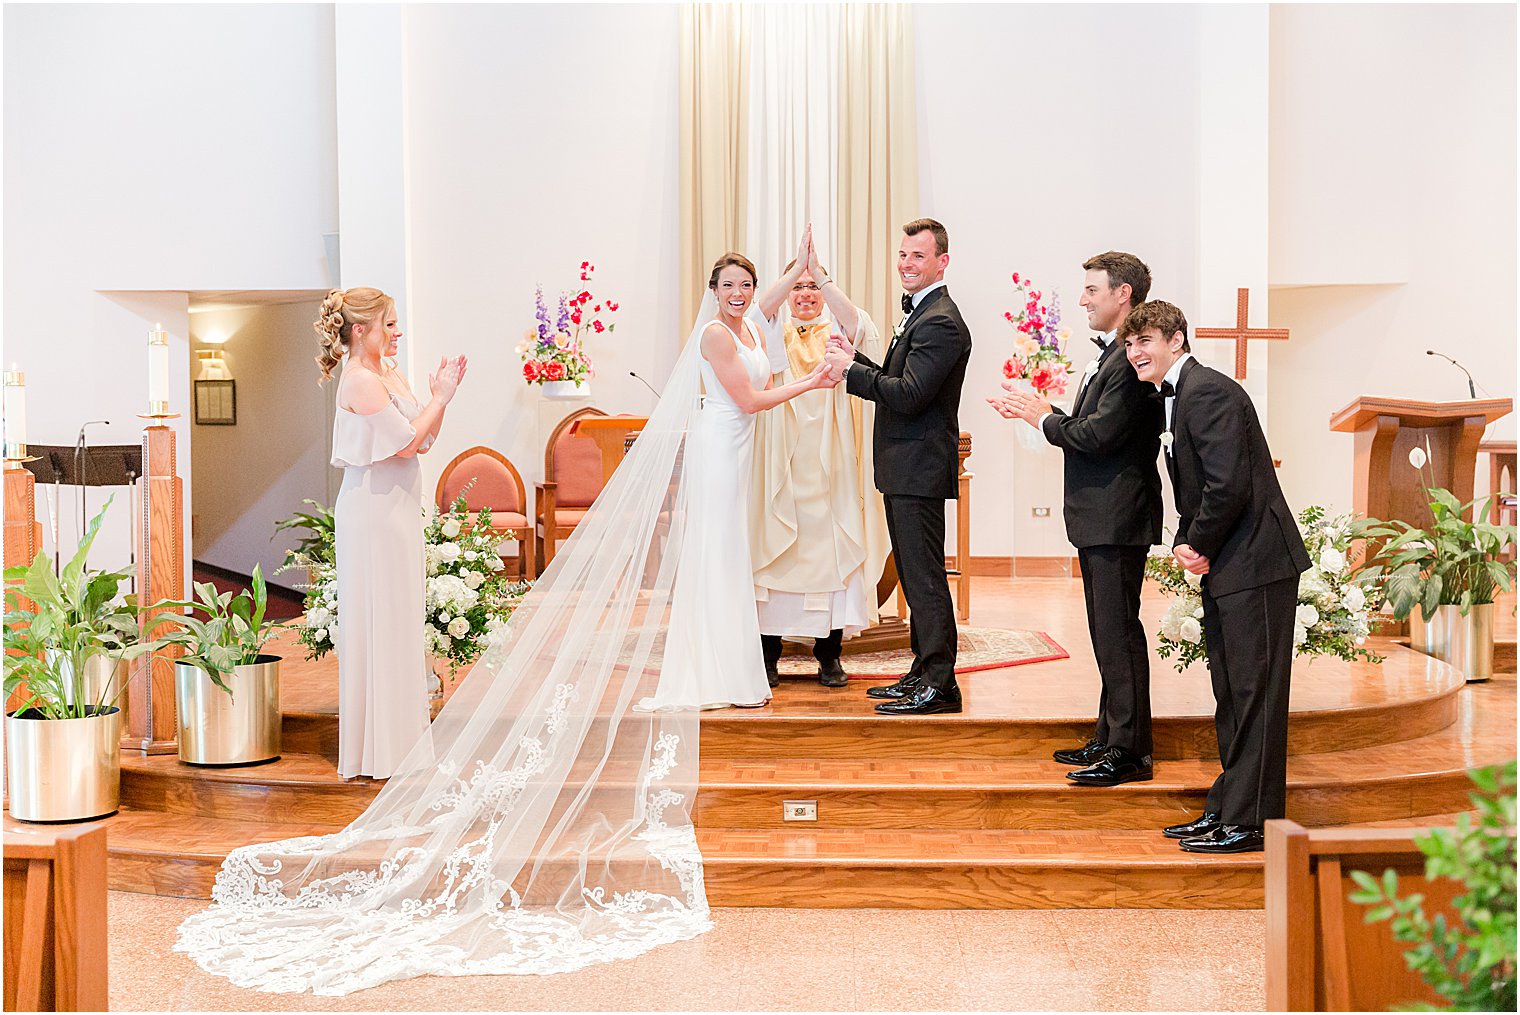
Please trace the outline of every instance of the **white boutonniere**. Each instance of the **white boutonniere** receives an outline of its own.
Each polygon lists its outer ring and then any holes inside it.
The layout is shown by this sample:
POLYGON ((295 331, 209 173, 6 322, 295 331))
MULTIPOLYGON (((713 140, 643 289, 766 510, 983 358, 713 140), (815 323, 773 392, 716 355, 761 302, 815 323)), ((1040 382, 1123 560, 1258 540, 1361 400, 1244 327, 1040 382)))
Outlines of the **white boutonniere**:
POLYGON ((1174 441, 1172 430, 1168 429, 1162 432, 1160 436, 1160 442, 1162 447, 1170 454, 1174 441))
POLYGON ((1089 361, 1084 371, 1085 376, 1089 378, 1097 372, 1101 365, 1099 359, 1095 358, 1089 361))

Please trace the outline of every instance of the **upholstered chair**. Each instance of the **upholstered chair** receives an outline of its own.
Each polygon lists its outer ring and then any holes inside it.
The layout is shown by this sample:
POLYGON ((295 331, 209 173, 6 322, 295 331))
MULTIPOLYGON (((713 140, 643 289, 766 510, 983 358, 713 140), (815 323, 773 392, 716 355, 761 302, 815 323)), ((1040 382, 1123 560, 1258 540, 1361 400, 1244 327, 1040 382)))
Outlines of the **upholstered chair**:
POLYGON ((462 492, 469 512, 477 512, 483 508, 490 508, 493 530, 509 535, 518 545, 518 573, 520 578, 532 578, 537 576, 533 523, 528 519, 525 487, 519 472, 507 458, 491 448, 477 445, 459 454, 445 468, 438 482, 435 498, 440 510, 447 510, 462 492))

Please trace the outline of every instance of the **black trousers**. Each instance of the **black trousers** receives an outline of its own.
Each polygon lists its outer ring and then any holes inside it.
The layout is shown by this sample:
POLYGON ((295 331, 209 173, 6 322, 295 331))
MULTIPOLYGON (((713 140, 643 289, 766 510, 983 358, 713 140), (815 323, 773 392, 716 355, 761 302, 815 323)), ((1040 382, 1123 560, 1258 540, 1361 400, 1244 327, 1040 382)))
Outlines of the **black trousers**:
MULTIPOLYGON (((821 664, 839 660, 842 650, 843 629, 834 629, 825 638, 815 638, 813 652, 815 659, 821 664)), ((783 651, 782 636, 761 634, 761 640, 765 665, 768 671, 776 668, 783 651)))
POLYGON ((1147 756, 1153 752, 1148 643, 1139 615, 1147 546, 1100 545, 1078 549, 1089 631, 1102 683, 1095 737, 1104 743, 1147 756))
POLYGON ((1207 579, 1203 586, 1204 629, 1216 708, 1216 728, 1222 772, 1209 791, 1206 810, 1220 814, 1225 824, 1256 826, 1285 815, 1288 710, 1298 579, 1294 577, 1216 598, 1209 593, 1207 579))
POLYGON ((910 642, 914 658, 910 674, 918 683, 944 690, 956 689, 955 667, 958 639, 954 609, 945 566, 945 499, 887 494, 884 498, 887 528, 897 570, 910 611, 910 642))

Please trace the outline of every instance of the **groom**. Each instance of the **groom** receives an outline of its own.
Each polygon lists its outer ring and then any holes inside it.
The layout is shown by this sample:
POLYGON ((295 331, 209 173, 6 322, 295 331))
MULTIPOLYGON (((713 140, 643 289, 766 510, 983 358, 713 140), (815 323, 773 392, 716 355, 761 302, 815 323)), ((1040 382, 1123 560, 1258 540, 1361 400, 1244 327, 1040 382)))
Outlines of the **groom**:
POLYGON ((831 336, 827 359, 834 372, 842 374, 848 393, 878 403, 873 438, 876 486, 884 496, 888 532, 900 581, 910 610, 910 636, 914 659, 909 672, 892 685, 869 688, 867 695, 885 699, 875 710, 886 715, 921 715, 961 712, 961 695, 955 679, 957 629, 945 567, 945 500, 957 498, 960 393, 971 350, 971 335, 943 280, 949 261, 947 232, 941 223, 924 217, 905 224, 896 263, 903 288, 903 314, 880 367, 851 350, 840 335, 831 336))

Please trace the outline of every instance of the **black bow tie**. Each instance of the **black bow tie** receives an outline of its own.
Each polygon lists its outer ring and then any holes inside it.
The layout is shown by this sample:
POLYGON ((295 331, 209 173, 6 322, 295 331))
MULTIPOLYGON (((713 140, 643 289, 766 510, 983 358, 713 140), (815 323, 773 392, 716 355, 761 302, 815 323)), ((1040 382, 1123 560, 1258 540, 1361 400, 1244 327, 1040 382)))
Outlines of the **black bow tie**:
POLYGON ((911 314, 914 308, 912 295, 904 292, 901 297, 901 303, 903 314, 911 314))
POLYGON ((1175 391, 1174 386, 1168 381, 1163 381, 1159 388, 1149 396, 1154 399, 1161 400, 1170 397, 1174 397, 1175 391))
POLYGON ((1107 345, 1101 336, 1091 336, 1089 340, 1101 350, 1106 350, 1107 345))

